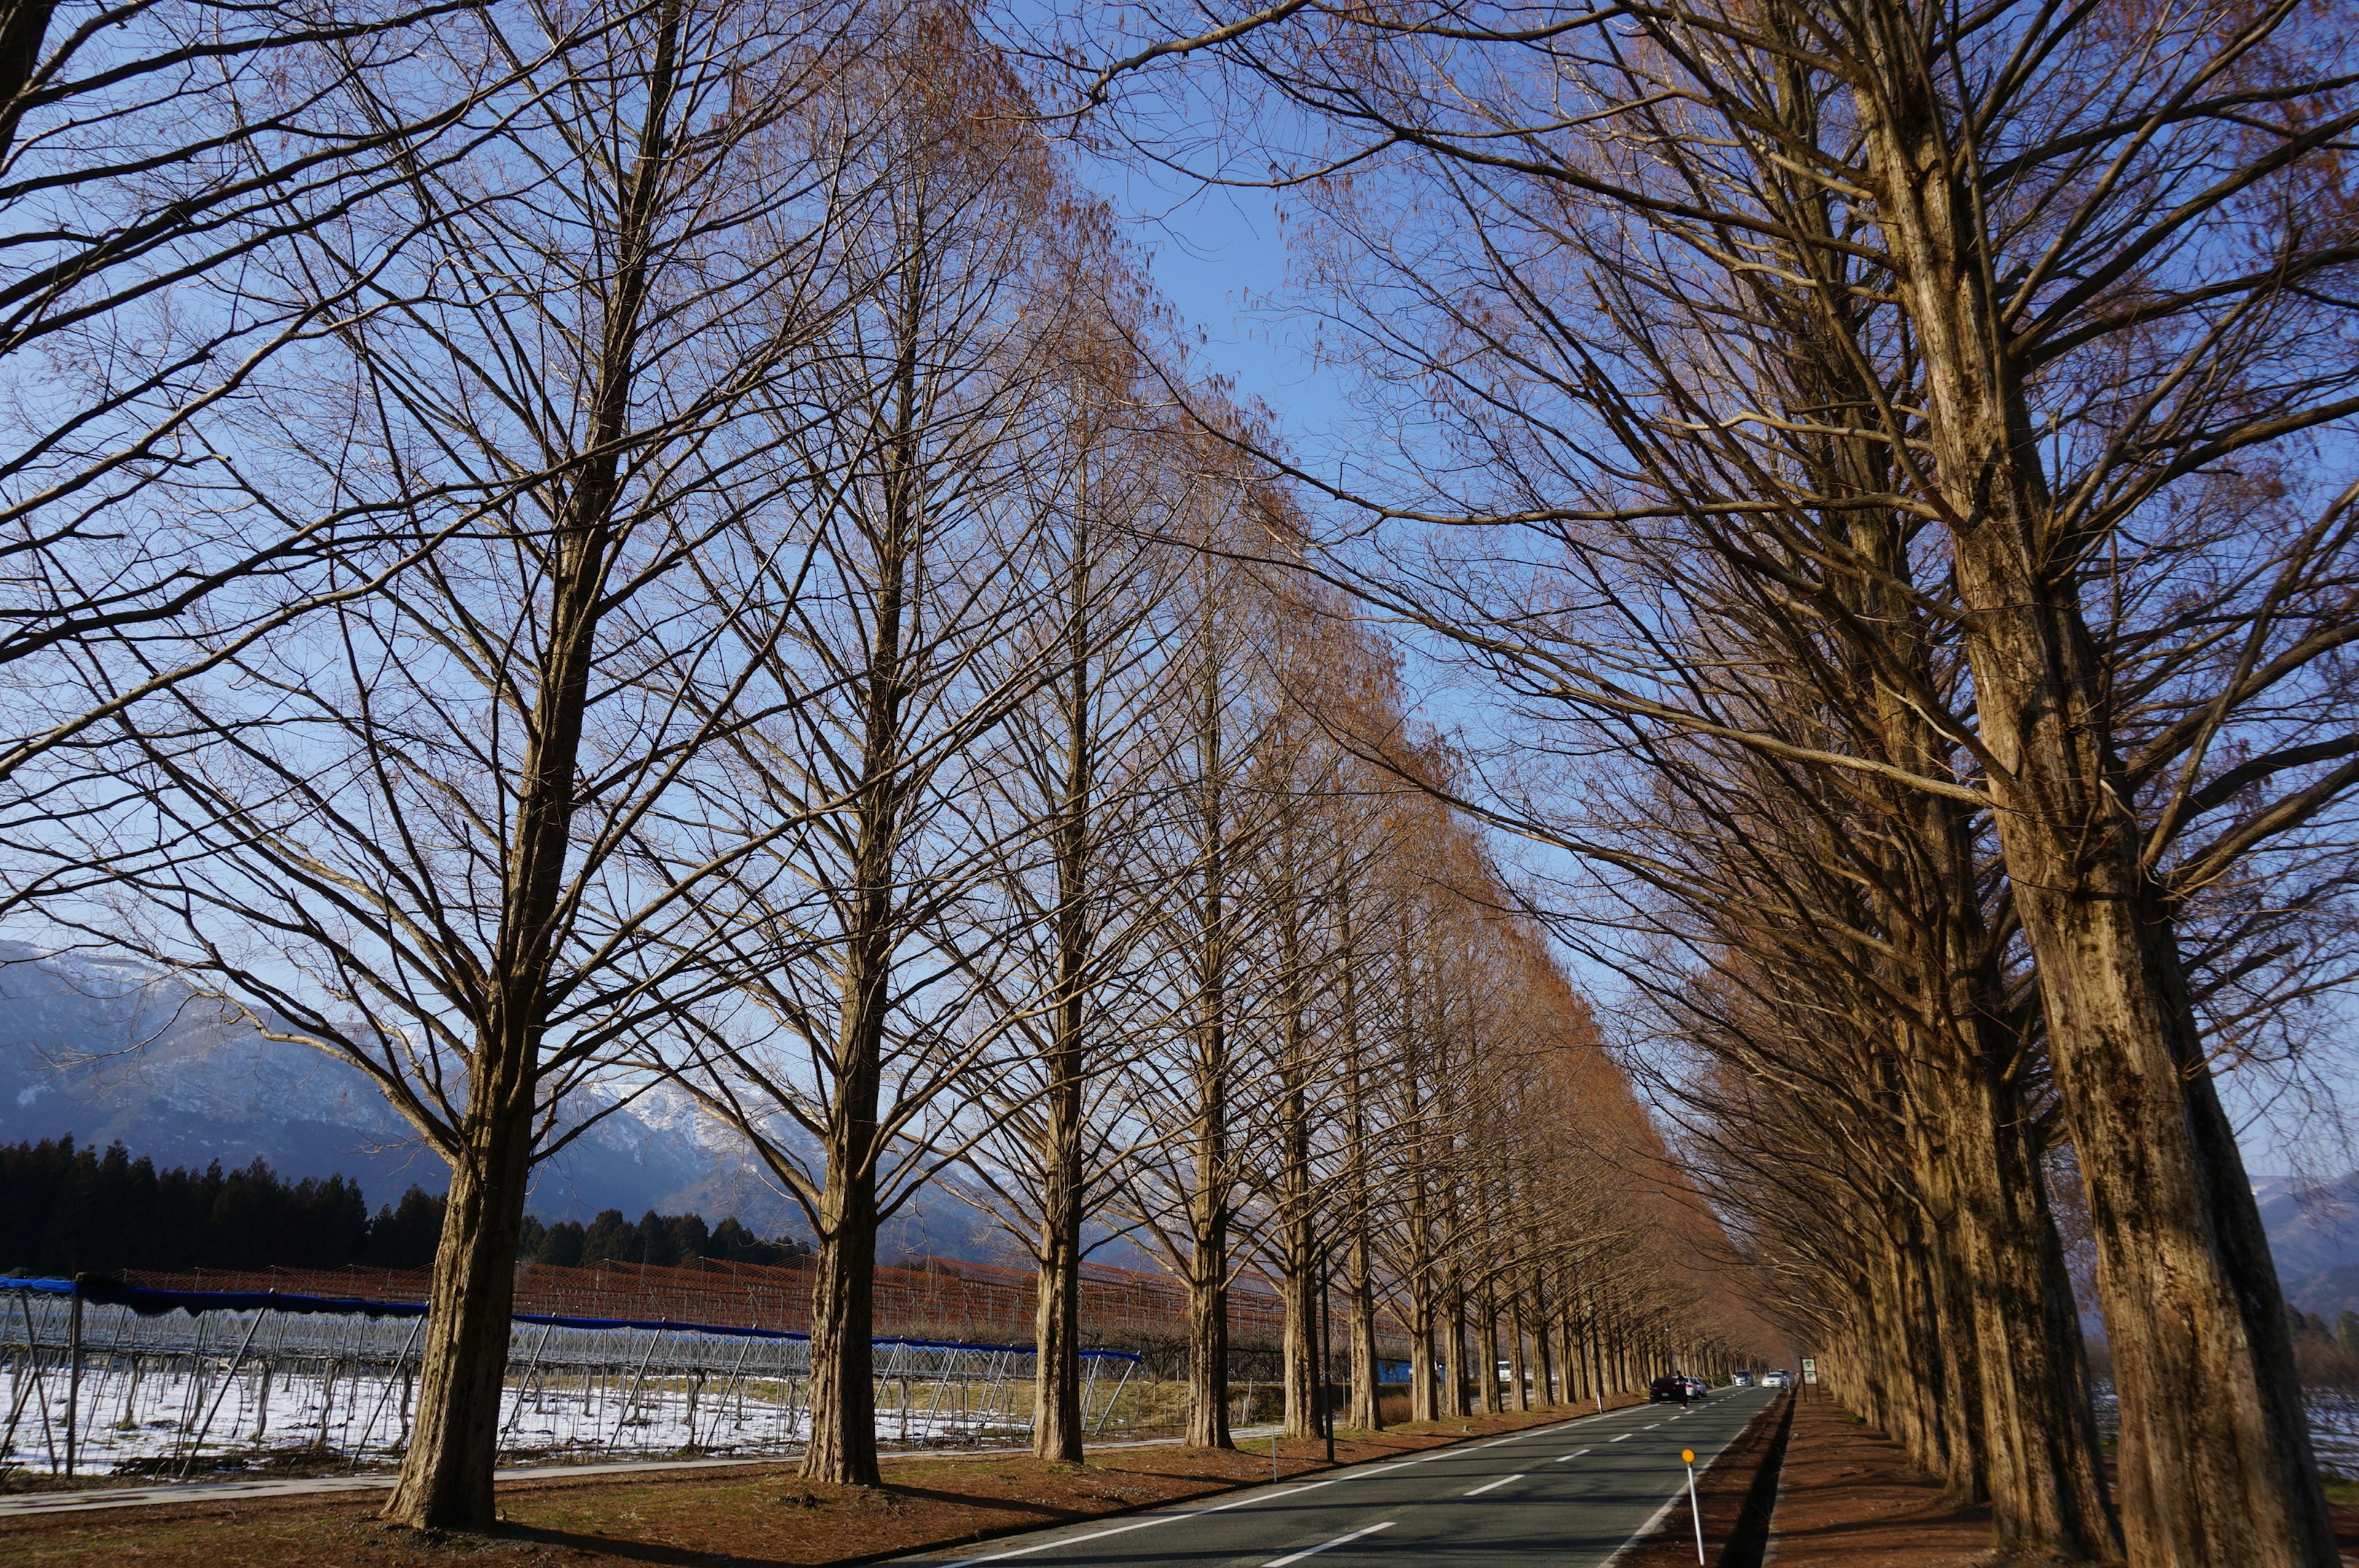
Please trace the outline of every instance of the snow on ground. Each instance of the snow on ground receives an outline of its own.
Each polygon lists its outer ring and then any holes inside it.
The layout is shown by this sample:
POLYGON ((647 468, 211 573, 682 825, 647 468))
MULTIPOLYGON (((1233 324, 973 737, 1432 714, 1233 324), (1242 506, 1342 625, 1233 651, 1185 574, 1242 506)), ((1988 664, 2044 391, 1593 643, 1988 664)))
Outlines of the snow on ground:
MULTIPOLYGON (((276 1376, 257 1367, 223 1379, 127 1368, 86 1371, 81 1393, 76 1469, 85 1474, 190 1476, 256 1465, 293 1467, 393 1462, 405 1438, 415 1385, 380 1369, 331 1379, 276 1376)), ((801 1384, 754 1378, 660 1379, 563 1369, 551 1377, 521 1379, 504 1397, 503 1457, 511 1461, 537 1456, 763 1453, 800 1446, 807 1415, 801 1384)), ((879 1440, 923 1445, 1020 1440, 1029 1433, 1014 1382, 884 1385, 908 1402, 879 1408, 879 1440)), ((0 1461, 47 1473, 63 1465, 68 1391, 54 1365, 36 1379, 19 1365, 0 1379, 6 1409, 15 1418, 0 1444, 0 1461)))

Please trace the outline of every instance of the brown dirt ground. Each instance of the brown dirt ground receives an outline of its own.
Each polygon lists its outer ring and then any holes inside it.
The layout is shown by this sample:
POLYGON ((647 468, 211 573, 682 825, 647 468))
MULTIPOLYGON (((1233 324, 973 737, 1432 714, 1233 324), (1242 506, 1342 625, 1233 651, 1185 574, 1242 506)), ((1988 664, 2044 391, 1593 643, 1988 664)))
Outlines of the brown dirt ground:
MULTIPOLYGON (((1101 1451, 1084 1466, 1047 1465, 1026 1455, 887 1457, 885 1487, 868 1489, 803 1483, 788 1464, 625 1478, 553 1479, 503 1487, 501 1534, 429 1537, 375 1519, 381 1494, 147 1507, 0 1521, 0 1563, 82 1568, 137 1563, 147 1568, 241 1568, 317 1563, 364 1568, 421 1568, 466 1561, 495 1564, 672 1564, 711 1568, 800 1568, 855 1563, 1195 1498, 1269 1479, 1268 1443, 1258 1440, 1239 1453, 1208 1453, 1168 1447, 1101 1451)), ((1563 1419, 1565 1411, 1424 1424, 1338 1443, 1339 1463, 1376 1458, 1563 1419)), ((1277 1473, 1288 1476, 1324 1468, 1321 1444, 1283 1444, 1277 1473)))
MULTIPOLYGON (((1705 1544, 1712 1562, 1719 1563, 1757 1473, 1773 1441, 1784 1405, 1773 1400, 1698 1478, 1697 1501, 1701 1508, 1705 1544)), ((1674 1507, 1656 1531, 1614 1560, 1614 1568, 1695 1568, 1695 1520, 1685 1501, 1674 1507)))
MULTIPOLYGON (((1783 1488, 1774 1519, 1771 1561, 1777 1568, 1979 1568, 2003 1562, 1991 1544, 1991 1517, 1986 1507, 1961 1505, 1946 1497, 1941 1484, 1908 1465, 1901 1447, 1823 1396, 1799 1405, 1784 1466, 1783 1488)), ((2332 1510, 2344 1563, 2359 1565, 2359 1509, 2336 1505, 2332 1510)))

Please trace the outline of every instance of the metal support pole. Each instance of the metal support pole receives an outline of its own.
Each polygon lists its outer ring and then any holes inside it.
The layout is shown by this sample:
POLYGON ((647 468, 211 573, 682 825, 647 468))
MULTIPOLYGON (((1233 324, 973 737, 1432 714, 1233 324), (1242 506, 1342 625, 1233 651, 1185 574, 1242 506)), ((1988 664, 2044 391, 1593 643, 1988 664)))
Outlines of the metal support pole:
POLYGON ((1706 1562, 1703 1538, 1693 1465, 1694 1454, 1692 1450, 1682 1450, 1681 1458, 1687 1468, 1688 1489, 1690 1493, 1699 1564, 1702 1568, 1706 1562))
MULTIPOLYGON (((255 1319, 222 1381, 221 1388, 197 1430, 180 1470, 183 1477, 197 1461, 201 1446, 223 1403, 227 1398, 238 1371, 266 1314, 257 1310, 255 1319)), ((72 1452, 69 1437, 69 1455, 72 1452)))
POLYGON ((84 1303, 77 1284, 69 1308, 69 1399, 66 1411, 64 1436, 65 1475, 71 1477, 75 1474, 77 1455, 77 1433, 82 1373, 84 1303))

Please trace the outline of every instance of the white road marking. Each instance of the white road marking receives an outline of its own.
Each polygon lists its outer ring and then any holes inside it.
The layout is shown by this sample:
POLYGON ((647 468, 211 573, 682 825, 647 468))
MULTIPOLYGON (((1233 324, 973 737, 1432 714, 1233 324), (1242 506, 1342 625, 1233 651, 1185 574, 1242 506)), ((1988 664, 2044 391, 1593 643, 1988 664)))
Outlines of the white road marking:
POLYGON ((1480 1495, 1506 1485, 1513 1481, 1525 1478, 1524 1475, 1516 1474, 1501 1477, 1464 1492, 1461 1496, 1471 1497, 1480 1495))
POLYGON ((1164 1514, 1076 1537, 1067 1537, 946 1564, 942 1568, 970 1568, 973 1564, 1000 1561, 1120 1534, 1162 1523, 1180 1521, 1318 1488, 1333 1483, 1322 1481, 1273 1492, 1266 1491, 1210 1508, 1177 1514, 1164 1514))
POLYGON ((1590 1449, 1585 1448, 1559 1457, 1555 1462, 1561 1463, 1571 1459, 1580 1457, 1589 1453, 1590 1449))
POLYGON ((1262 1568, 1282 1568, 1329 1549, 1391 1527, 1396 1521, 1383 1521, 1268 1562, 1262 1568))
POLYGON ((1631 1436, 1637 1435, 1634 1433, 1625 1433, 1609 1440, 1615 1443, 1627 1440, 1631 1436))
POLYGON ((1686 1495, 1684 1486, 1665 1499, 1663 1503, 1605 1562, 1600 1568, 1611 1568, 1632 1550, 1639 1541, 1651 1534, 1678 1501, 1682 1500, 1686 1495))

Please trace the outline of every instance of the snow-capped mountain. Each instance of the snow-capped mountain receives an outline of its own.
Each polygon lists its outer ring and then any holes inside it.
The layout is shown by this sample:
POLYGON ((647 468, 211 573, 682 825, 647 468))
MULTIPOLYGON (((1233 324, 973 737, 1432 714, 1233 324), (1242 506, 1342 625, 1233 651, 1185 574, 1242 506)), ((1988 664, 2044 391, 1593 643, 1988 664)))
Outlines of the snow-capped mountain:
MULTIPOLYGON (((309 1047, 273 1042, 179 985, 133 964, 0 942, 0 1143, 71 1134, 101 1147, 115 1140, 159 1165, 243 1164, 262 1156, 286 1176, 357 1176, 372 1206, 394 1200, 412 1183, 437 1192, 448 1183, 441 1164, 355 1067, 309 1047)), ((657 1086, 603 1091, 625 1101, 538 1171, 529 1207, 545 1219, 585 1219, 603 1208, 738 1217, 762 1236, 806 1231, 799 1213, 735 1137, 675 1087, 657 1086)), ((983 1259, 999 1248, 972 1207, 946 1191, 928 1194, 886 1237, 886 1249, 983 1259)))

